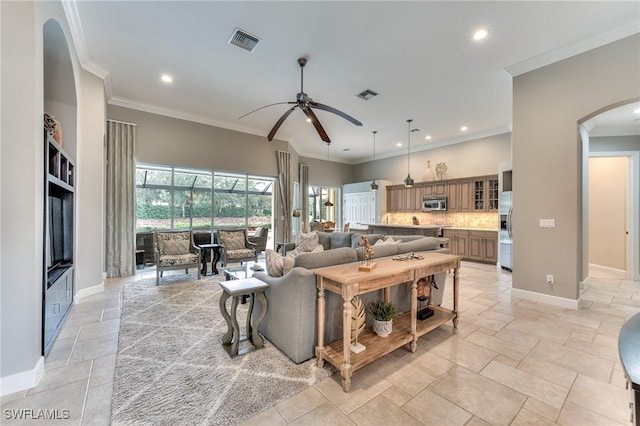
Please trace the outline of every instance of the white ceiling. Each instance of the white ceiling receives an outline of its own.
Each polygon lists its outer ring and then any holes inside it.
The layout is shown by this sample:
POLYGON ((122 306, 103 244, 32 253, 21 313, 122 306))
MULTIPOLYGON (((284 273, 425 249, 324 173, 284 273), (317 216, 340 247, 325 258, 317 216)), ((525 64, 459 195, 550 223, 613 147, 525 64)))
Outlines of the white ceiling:
MULTIPOLYGON (((276 102, 293 101, 301 86, 297 57, 308 57, 304 78, 305 92, 316 101, 335 107, 363 122, 360 128, 331 113, 315 110, 331 141, 330 160, 355 163, 372 159, 372 131, 377 129, 376 158, 405 154, 408 135, 407 119, 413 119, 412 128, 421 129, 411 135, 412 151, 511 131, 512 117, 512 77, 640 31, 640 1, 562 2, 383 2, 289 2, 272 2, 74 1, 63 3, 83 66, 106 78, 109 103, 266 136, 288 105, 271 106, 239 120, 240 116, 259 107, 276 102), (263 39, 252 53, 227 43, 236 26, 263 39), (490 28, 490 36, 482 42, 472 41, 471 34, 480 27, 490 28), (354 96, 367 88, 380 94, 367 102, 354 96), (172 74, 174 81, 170 86, 159 81, 162 73, 172 74), (467 132, 459 131, 462 125, 469 127, 467 132)), ((283 124, 275 138, 290 141, 299 155, 326 159, 328 150, 302 112, 295 110, 283 124)))

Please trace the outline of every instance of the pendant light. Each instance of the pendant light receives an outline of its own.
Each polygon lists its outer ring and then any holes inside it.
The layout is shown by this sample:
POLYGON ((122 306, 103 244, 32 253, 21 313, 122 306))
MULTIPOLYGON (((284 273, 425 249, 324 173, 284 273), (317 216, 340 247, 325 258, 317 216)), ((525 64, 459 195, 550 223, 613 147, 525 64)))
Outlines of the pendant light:
MULTIPOLYGON (((371 191, 377 191, 379 187, 375 180, 374 178, 370 186, 371 187, 371 191)), ((377 131, 373 131, 373 161, 375 161, 375 138, 377 131)))
POLYGON ((404 183, 405 187, 409 188, 413 187, 414 181, 414 180, 410 175, 410 145, 411 125, 412 119, 408 119, 407 121, 408 125, 408 157, 407 155, 408 161, 408 174, 406 178, 404 179, 404 183))
MULTIPOLYGON (((333 207, 334 205, 329 199, 329 192, 327 188, 327 201, 323 203, 325 207, 333 207)), ((331 144, 327 143, 327 160, 329 163, 329 149, 330 145, 331 144)))

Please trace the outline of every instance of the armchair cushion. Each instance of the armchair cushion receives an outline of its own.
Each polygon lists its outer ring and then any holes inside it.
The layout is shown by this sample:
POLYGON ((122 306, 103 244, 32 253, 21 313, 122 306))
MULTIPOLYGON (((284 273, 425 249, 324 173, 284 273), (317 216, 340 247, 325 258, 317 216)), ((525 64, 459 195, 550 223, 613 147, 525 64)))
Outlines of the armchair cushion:
POLYGON ((246 248, 245 243, 245 237, 243 233, 220 230, 219 233, 219 237, 225 247, 229 250, 238 250, 246 248))
POLYGON ((199 263, 199 259, 197 254, 189 253, 181 253, 183 254, 171 255, 160 255, 159 260, 159 266, 171 266, 180 265, 195 264, 199 263))
POLYGON ((161 254, 168 255, 181 255, 190 253, 190 241, 185 239, 183 240, 170 240, 164 241, 163 248, 163 253, 161 254))

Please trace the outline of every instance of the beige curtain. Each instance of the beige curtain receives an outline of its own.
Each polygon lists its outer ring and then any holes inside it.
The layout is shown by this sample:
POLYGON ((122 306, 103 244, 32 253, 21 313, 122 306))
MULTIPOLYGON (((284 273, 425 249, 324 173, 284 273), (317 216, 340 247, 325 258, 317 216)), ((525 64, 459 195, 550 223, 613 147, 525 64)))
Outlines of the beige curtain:
POLYGON ((284 241, 292 241, 291 219, 292 205, 292 197, 291 162, 291 152, 277 150, 276 152, 278 176, 278 184, 280 195, 280 203, 285 219, 283 222, 283 235, 284 241))
POLYGON ((136 216, 135 183, 135 124, 107 120, 107 155, 106 202, 107 213, 106 234, 106 268, 108 277, 130 276, 135 274, 135 230, 136 216))
POLYGON ((309 195, 309 166, 306 164, 300 164, 299 168, 300 182, 300 194, 301 216, 300 218, 301 222, 301 232, 309 232, 309 207, 308 203, 309 195))

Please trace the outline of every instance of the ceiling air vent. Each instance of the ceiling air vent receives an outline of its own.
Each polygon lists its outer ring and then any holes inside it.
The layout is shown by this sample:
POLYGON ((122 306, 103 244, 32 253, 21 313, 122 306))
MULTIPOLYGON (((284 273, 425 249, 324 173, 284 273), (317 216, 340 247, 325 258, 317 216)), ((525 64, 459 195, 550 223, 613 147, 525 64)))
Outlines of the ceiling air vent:
POLYGON ((369 89, 367 89, 357 95, 356 96, 364 100, 368 100, 378 95, 379 94, 369 89))
POLYGON ((228 42, 231 44, 252 52, 255 48, 258 43, 261 39, 245 31, 238 28, 235 28, 228 42))

